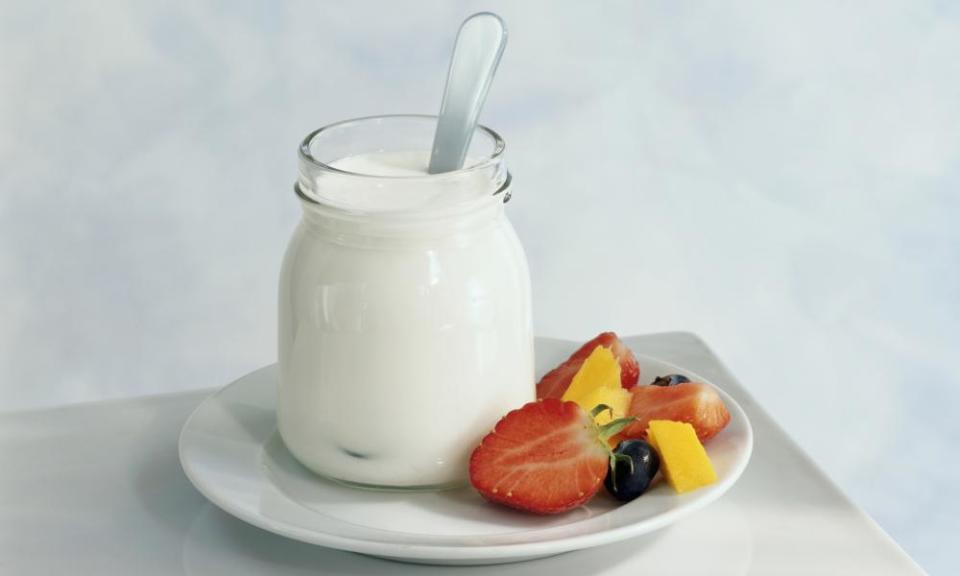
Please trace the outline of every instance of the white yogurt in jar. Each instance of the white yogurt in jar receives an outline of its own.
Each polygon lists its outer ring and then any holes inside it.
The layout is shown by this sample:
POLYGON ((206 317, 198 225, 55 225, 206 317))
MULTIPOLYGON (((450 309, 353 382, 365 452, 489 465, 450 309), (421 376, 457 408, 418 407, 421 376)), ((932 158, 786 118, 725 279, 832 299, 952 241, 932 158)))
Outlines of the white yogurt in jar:
MULTIPOLYGON (((424 209, 435 211, 473 200, 482 195, 489 195, 486 175, 480 172, 456 181, 444 182, 443 177, 438 175, 434 185, 427 187, 418 185, 418 177, 426 177, 430 154, 425 151, 389 151, 353 155, 331 162, 332 167, 349 173, 402 179, 388 184, 373 183, 368 179, 344 179, 335 186, 323 187, 317 195, 318 199, 326 204, 344 209, 377 212, 402 211, 424 209)), ((477 159, 467 159, 465 167, 476 163, 477 159)))
POLYGON ((281 274, 279 341, 281 377, 278 402, 279 432, 297 460, 320 474, 359 484, 395 487, 439 486, 466 480, 470 452, 503 414, 534 399, 533 346, 528 268, 522 248, 504 212, 501 198, 492 196, 490 177, 481 172, 452 180, 426 175, 427 152, 378 152, 347 157, 331 164, 338 170, 362 175, 338 175, 319 182, 312 194, 323 205, 304 202, 305 217, 292 237, 281 274))

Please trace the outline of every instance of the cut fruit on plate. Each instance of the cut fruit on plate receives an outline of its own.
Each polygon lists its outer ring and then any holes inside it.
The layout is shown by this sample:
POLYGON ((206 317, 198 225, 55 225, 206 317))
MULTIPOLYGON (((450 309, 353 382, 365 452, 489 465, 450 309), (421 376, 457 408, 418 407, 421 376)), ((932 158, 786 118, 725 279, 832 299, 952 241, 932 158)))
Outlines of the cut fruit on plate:
POLYGON ((637 418, 635 423, 625 428, 621 434, 622 438, 646 438, 648 425, 651 420, 667 420, 691 423, 701 443, 708 440, 721 431, 730 422, 730 413, 716 390, 707 384, 691 382, 670 386, 649 385, 633 387, 631 404, 626 415, 637 418))
MULTIPOLYGON (((621 368, 612 351, 601 345, 597 345, 584 361, 572 379, 569 386, 562 396, 564 401, 573 401, 599 388, 621 389, 621 368)), ((588 406, 587 410, 593 408, 588 406)))
POLYGON ((649 422, 648 438, 659 454, 663 473, 670 485, 679 493, 685 493, 712 484, 718 479, 710 460, 693 427, 688 423, 663 420, 654 420, 649 422))
POLYGON ((599 344, 585 360, 569 385, 561 400, 577 402, 584 411, 591 412, 598 406, 604 405, 610 408, 597 414, 596 418, 597 424, 605 424, 626 414, 631 398, 630 391, 621 387, 621 366, 611 350, 599 344))
POLYGON ((564 362, 543 376, 537 385, 537 398, 561 398, 569 387, 572 380, 586 359, 598 345, 609 348, 620 364, 621 368, 621 386, 628 389, 633 387, 637 384, 640 373, 640 367, 632 351, 618 337, 614 332, 604 332, 580 347, 564 362))
POLYGON ((629 391, 618 387, 614 389, 604 387, 595 389, 574 401, 584 410, 592 410, 600 405, 609 408, 598 412, 594 419, 598 425, 604 425, 615 419, 625 416, 628 411, 632 396, 629 391))
POLYGON ((606 475, 609 459, 609 452, 589 414, 574 403, 551 398, 526 404, 503 417, 472 453, 470 461, 470 482, 485 499, 514 508, 542 514, 562 512, 586 502, 599 490, 606 475))

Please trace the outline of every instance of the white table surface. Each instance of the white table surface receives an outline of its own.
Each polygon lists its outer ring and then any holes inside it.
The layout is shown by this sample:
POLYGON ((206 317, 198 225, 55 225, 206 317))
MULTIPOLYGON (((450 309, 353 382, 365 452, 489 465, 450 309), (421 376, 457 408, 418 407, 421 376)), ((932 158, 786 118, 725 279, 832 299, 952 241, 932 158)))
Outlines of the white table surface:
POLYGON ((180 468, 175 445, 182 422, 210 391, 171 394, 34 411, 0 414, 0 451, 3 473, 0 477, 0 574, 231 574, 420 574, 424 573, 571 574, 636 574, 645 569, 657 574, 923 574, 922 570, 865 514, 851 503, 758 405, 702 341, 690 333, 667 333, 632 338, 630 344, 638 352, 679 364, 703 375, 733 395, 748 413, 756 434, 753 459, 739 483, 722 499, 701 512, 658 533, 599 548, 505 566, 458 568, 400 564, 295 542, 249 526, 214 507, 193 489, 180 468))

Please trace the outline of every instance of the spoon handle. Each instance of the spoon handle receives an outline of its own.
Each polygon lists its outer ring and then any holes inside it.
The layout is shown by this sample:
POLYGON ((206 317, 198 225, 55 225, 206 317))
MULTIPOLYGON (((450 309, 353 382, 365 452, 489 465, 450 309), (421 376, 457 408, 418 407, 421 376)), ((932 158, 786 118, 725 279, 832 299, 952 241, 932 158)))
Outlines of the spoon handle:
POLYGON ((433 145, 428 172, 432 174, 456 170, 462 167, 484 102, 507 40, 507 30, 500 17, 490 12, 481 12, 468 17, 460 27, 452 56, 433 145))

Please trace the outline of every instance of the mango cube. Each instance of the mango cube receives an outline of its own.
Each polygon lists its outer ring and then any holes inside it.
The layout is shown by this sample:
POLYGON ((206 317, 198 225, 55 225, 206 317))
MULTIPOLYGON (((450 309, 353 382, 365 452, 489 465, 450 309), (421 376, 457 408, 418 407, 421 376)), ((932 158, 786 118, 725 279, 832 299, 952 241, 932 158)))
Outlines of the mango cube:
POLYGON ((716 473, 703 446, 700 442, 692 425, 688 423, 665 420, 651 420, 647 431, 648 439, 657 451, 661 461, 661 469, 669 484, 679 493, 685 493, 716 482, 717 478, 716 473))
POLYGON ((620 379, 621 369, 619 362, 609 348, 598 345, 585 360, 573 378, 568 388, 561 398, 565 401, 573 401, 589 413, 596 405, 605 404, 613 408, 613 416, 609 411, 605 411, 597 416, 596 421, 601 425, 626 414, 631 398, 629 391, 622 388, 620 379))
POLYGON ((610 410, 606 410, 598 414, 595 418, 595 422, 601 426, 617 418, 625 416, 630 405, 632 396, 629 390, 624 389, 618 385, 616 389, 604 387, 600 387, 593 390, 580 398, 575 400, 579 406, 589 413, 596 405, 604 404, 608 406, 612 409, 612 415, 610 410))

